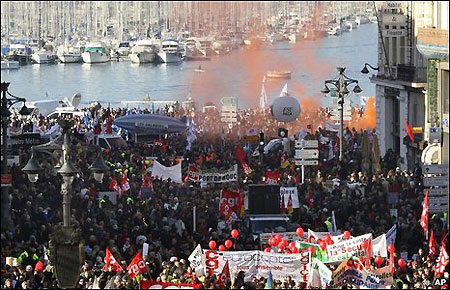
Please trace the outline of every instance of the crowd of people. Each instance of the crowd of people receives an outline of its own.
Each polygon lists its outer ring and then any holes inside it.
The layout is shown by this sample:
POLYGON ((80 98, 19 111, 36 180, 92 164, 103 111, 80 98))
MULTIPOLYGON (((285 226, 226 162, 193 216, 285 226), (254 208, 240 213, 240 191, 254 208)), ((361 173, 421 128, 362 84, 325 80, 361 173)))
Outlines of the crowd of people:
MULTIPOLYGON (((232 225, 225 224, 218 213, 221 189, 248 191, 248 184, 262 184, 265 172, 278 170, 280 174, 279 184, 297 187, 300 206, 294 210, 287 232, 299 227, 319 232, 329 232, 326 221, 334 210, 337 228, 350 231, 354 237, 370 232, 375 237, 386 232, 397 223, 396 259, 400 258, 400 252, 407 252, 408 263, 405 268, 396 267, 394 288, 424 288, 432 286, 440 242, 448 233, 448 215, 444 213, 430 214, 429 228, 433 229, 438 248, 434 256, 429 255, 428 244, 419 223, 424 197, 420 164, 412 171, 400 171, 397 155, 391 150, 379 161, 381 171, 363 165, 363 131, 346 127, 343 143, 345 152, 343 161, 338 160, 339 139, 336 132, 325 129, 325 123, 307 129, 307 119, 289 126, 290 135, 301 134, 304 139, 319 140, 319 165, 308 167, 303 184, 301 170, 294 165, 292 152, 288 154, 290 165, 280 169, 283 147, 254 158, 253 154, 259 146, 243 140, 248 128, 256 128, 264 132, 267 141, 278 136, 279 123, 273 120, 269 112, 251 109, 239 112, 239 123, 232 130, 224 130, 219 121, 220 113, 216 110, 192 113, 178 106, 162 109, 160 113, 176 117, 188 115, 193 121, 196 137, 188 151, 185 133, 162 138, 158 144, 128 142, 127 148, 103 150, 103 157, 110 170, 101 182, 96 181, 88 169, 93 157, 79 148, 75 164, 80 173, 73 183, 71 205, 71 223, 80 229, 85 243, 85 264, 82 268, 78 288, 139 288, 139 280, 151 280, 160 282, 201 284, 203 288, 218 289, 217 276, 196 276, 187 259, 197 245, 207 248, 211 239, 223 245, 232 228, 240 230, 232 250, 249 250, 260 249, 260 244, 241 220, 234 221, 232 225), (199 169, 227 169, 238 162, 234 155, 237 146, 242 146, 246 154, 246 159, 253 172, 247 176, 240 167, 238 182, 217 184, 201 184, 184 179, 189 166, 194 165, 199 169), (149 156, 157 158, 158 162, 167 166, 182 162, 184 183, 152 178, 150 194, 142 194, 141 186, 151 164, 149 156), (126 268, 145 243, 149 244, 148 253, 144 258, 148 269, 138 280, 130 278, 126 268), (100 192, 111 191, 110 184, 115 176, 119 181, 121 174, 126 174, 131 188, 118 195, 116 200, 98 196, 100 192), (105 264, 106 248, 112 253, 124 270, 118 272, 103 268, 105 264), (388 204, 387 196, 397 192, 398 200, 388 204), (195 228, 193 222, 193 206, 197 212, 195 228)), ((57 283, 48 258, 49 238, 53 227, 62 221, 61 177, 57 175, 51 160, 42 160, 44 170, 36 183, 30 183, 21 169, 31 157, 30 150, 22 150, 20 154, 20 163, 8 167, 14 180, 10 190, 11 212, 14 228, 2 230, 1 237, 2 263, 1 287, 7 289, 36 289, 57 288, 57 283), (14 265, 7 261, 7 257, 16 257, 14 265)), ((86 108, 86 118, 74 117, 73 135, 109 130, 118 116, 136 113, 150 113, 147 109, 102 108, 99 104, 86 108)), ((10 125, 12 130, 22 129, 26 132, 48 132, 57 122, 41 116, 24 119, 12 114, 10 125)), ((264 289, 268 277, 254 277, 252 281, 244 281, 243 276, 239 275, 225 285, 237 289, 264 289)), ((289 278, 285 281, 274 280, 273 287, 277 289, 294 289, 305 288, 306 284, 289 278)), ((370 139, 376 134, 375 130, 365 130, 370 139)), ((315 116, 325 116, 326 112, 320 109, 315 116)))

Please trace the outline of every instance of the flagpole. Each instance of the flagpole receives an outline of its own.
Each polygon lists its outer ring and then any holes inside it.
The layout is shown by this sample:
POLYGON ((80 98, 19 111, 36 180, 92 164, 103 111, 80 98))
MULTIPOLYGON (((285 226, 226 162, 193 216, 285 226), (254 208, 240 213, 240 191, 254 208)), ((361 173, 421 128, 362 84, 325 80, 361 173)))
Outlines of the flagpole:
POLYGON ((302 184, 304 184, 305 173, 304 169, 304 165, 302 165, 302 184))
POLYGON ((196 206, 194 206, 193 209, 193 233, 197 232, 196 231, 196 206))

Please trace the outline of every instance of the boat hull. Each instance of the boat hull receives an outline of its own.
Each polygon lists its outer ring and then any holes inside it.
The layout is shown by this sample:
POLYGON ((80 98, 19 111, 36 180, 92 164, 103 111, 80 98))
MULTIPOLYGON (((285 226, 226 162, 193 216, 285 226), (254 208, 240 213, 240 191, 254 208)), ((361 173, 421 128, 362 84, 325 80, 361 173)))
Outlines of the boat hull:
POLYGON ((78 63, 83 62, 83 59, 81 55, 67 54, 60 54, 62 55, 58 55, 58 59, 63 63, 78 63))
POLYGON ((36 53, 32 55, 32 61, 36 63, 37 64, 42 64, 53 63, 56 59, 54 55, 48 54, 42 54, 36 53))
POLYGON ((181 62, 181 56, 177 53, 168 53, 163 51, 158 54, 162 62, 167 63, 174 63, 181 62))
POLYGON ((130 59, 132 63, 150 63, 154 62, 155 58, 155 53, 151 52, 141 52, 137 53, 131 53, 130 55, 130 59))
POLYGON ((88 63, 102 63, 107 62, 109 61, 108 57, 106 53, 92 52, 83 52, 82 55, 83 62, 88 63))
POLYGON ((20 66, 18 61, 1 61, 1 69, 4 70, 19 69, 20 66))

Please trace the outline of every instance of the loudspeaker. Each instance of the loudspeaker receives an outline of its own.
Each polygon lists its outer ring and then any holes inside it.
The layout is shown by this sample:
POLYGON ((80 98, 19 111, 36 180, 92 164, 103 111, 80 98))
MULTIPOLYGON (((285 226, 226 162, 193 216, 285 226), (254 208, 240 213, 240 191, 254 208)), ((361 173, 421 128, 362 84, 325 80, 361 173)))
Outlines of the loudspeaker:
POLYGON ((264 184, 257 184, 255 185, 249 185, 248 202, 248 206, 249 214, 280 214, 280 185, 264 184))

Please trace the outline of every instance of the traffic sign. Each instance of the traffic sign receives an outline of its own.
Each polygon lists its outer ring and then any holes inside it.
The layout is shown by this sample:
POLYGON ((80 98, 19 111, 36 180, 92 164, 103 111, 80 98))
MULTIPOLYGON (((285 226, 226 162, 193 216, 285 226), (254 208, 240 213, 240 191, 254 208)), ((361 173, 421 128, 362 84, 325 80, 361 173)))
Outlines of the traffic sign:
POLYGON ((311 159, 318 158, 319 154, 319 151, 316 149, 296 149, 295 152, 295 158, 298 159, 311 159))
MULTIPOLYGON (((333 116, 333 115, 329 118, 332 120, 338 121, 340 120, 340 116, 333 116)), ((344 114, 343 119, 344 121, 348 121, 352 120, 351 116, 345 116, 344 114)))
POLYGON ((295 164, 296 166, 307 165, 318 165, 318 160, 295 160, 295 164))
POLYGON ((317 148, 318 146, 318 140, 296 140, 295 143, 295 148, 317 148))
POLYGON ((444 203, 442 204, 447 204, 449 203, 448 196, 433 196, 429 198, 430 205, 433 204, 439 204, 444 203))
POLYGON ((423 173, 426 174, 449 174, 449 164, 433 164, 429 165, 423 165, 423 173))
POLYGON ((237 113, 233 113, 223 112, 221 113, 221 117, 226 117, 233 118, 237 116, 237 113))
MULTIPOLYGON (((344 116, 350 116, 353 114, 351 113, 353 112, 344 110, 343 113, 344 116)), ((339 116, 340 112, 339 114, 339 111, 334 110, 329 113, 332 113, 332 115, 339 116)))
POLYGON ((226 105, 222 106, 222 112, 236 112, 236 106, 234 105, 226 105))
POLYGON ((221 121, 224 122, 231 123, 235 123, 237 122, 237 118, 221 118, 221 121))
POLYGON ((424 186, 447 186, 449 185, 448 176, 436 176, 434 177, 425 177, 424 180, 424 186))
POLYGON ((237 98, 235 97, 224 97, 221 99, 221 103, 225 105, 226 104, 237 104, 237 98))

